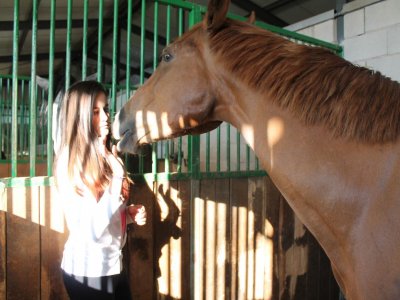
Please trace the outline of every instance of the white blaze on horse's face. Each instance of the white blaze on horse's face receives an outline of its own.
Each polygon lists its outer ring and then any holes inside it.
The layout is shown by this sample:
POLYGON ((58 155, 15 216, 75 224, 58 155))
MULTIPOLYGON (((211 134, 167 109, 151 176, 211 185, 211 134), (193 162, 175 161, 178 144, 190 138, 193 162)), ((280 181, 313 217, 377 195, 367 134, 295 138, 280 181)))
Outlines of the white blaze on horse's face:
POLYGON ((199 25, 196 30, 192 30, 163 50, 161 62, 155 72, 143 86, 137 91, 116 116, 113 127, 114 138, 121 139, 118 145, 119 151, 135 152, 138 145, 152 142, 163 139, 179 136, 190 133, 201 133, 216 127, 221 123, 217 120, 212 119, 215 98, 213 94, 206 65, 201 48, 197 44, 197 39, 204 38, 206 34, 199 25))

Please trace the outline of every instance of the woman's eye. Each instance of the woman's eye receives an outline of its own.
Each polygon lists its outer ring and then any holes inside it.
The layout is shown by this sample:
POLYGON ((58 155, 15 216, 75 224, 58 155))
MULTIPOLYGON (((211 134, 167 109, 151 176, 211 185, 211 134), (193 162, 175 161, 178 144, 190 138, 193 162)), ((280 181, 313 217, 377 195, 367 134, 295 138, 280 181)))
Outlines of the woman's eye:
POLYGON ((162 60, 165 62, 167 62, 171 61, 173 57, 172 56, 172 55, 168 53, 164 53, 162 56, 162 60))

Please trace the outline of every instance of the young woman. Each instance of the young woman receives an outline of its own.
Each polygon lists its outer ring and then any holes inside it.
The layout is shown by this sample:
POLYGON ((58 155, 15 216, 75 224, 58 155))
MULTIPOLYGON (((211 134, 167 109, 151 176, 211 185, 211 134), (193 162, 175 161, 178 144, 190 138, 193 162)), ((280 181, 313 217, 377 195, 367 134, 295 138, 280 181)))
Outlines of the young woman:
POLYGON ((60 198, 63 203, 65 217, 69 231, 69 236, 64 248, 63 256, 61 265, 65 287, 71 299, 130 299, 129 287, 125 272, 122 267, 122 249, 126 240, 126 222, 134 222, 143 226, 146 222, 146 213, 144 207, 139 205, 126 205, 129 195, 129 184, 123 164, 116 154, 115 145, 112 152, 110 145, 110 123, 107 100, 107 92, 100 83, 93 81, 84 81, 72 85, 65 95, 60 114, 61 144, 59 153, 56 153, 55 172, 56 183, 60 198))

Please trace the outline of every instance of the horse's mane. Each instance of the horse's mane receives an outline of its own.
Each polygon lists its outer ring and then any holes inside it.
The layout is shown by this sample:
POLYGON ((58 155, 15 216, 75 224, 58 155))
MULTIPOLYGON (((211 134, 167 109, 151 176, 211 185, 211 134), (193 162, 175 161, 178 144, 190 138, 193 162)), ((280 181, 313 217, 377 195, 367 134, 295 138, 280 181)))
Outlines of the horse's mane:
POLYGON ((244 80, 248 85, 271 95, 274 102, 281 107, 291 111, 307 125, 323 125, 330 129, 336 137, 342 137, 368 143, 383 143, 395 141, 400 134, 400 84, 392 80, 366 68, 356 66, 325 49, 297 44, 275 34, 241 22, 227 20, 224 26, 219 31, 210 33, 210 47, 228 67, 232 73, 244 80))

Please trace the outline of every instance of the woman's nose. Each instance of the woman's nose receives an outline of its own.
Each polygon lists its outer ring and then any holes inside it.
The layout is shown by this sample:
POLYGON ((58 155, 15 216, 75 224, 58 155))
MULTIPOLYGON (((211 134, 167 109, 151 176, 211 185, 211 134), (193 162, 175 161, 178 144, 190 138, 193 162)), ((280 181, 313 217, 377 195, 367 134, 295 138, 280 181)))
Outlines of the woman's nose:
POLYGON ((108 115, 105 110, 101 109, 100 112, 100 120, 104 121, 108 120, 108 115))

